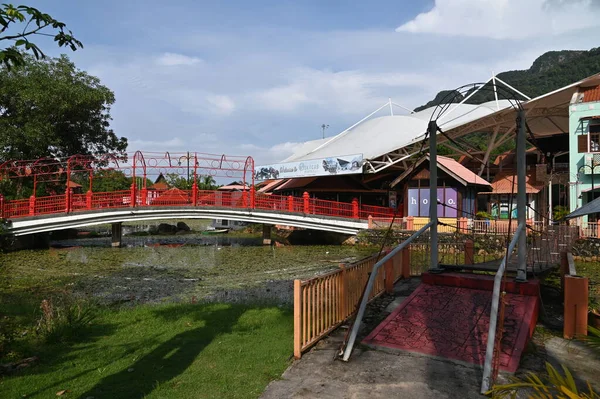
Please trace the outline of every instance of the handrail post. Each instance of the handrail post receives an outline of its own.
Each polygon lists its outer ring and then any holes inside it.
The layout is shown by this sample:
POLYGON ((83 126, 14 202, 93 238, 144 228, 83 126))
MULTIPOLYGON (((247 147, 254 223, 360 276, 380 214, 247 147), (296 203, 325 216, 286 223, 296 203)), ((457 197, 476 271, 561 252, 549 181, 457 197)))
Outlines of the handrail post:
MULTIPOLYGON (((517 193, 517 211, 518 225, 526 225, 526 199, 526 140, 525 112, 520 109, 517 118, 519 125, 517 140, 517 176, 518 180, 517 193)), ((527 243, 526 234, 521 234, 519 238, 518 247, 518 251, 517 272, 516 281, 521 282, 527 281, 527 275, 526 271, 527 265, 527 243)))
POLYGON ((35 195, 31 195, 29 199, 29 214, 30 216, 34 216, 35 215, 36 199, 35 195))
POLYGON ((360 302, 356 317, 345 349, 343 355, 343 361, 348 361, 352 351, 366 308, 369 298, 372 289, 378 274, 378 269, 390 259, 414 240, 433 225, 431 221, 399 245, 376 263, 371 271, 361 302, 360 302))
POLYGON ((136 203, 136 188, 135 179, 130 188, 130 207, 135 207, 136 203))
POLYGON ((352 201, 352 206, 353 218, 355 219, 359 219, 359 207, 358 200, 355 198, 353 198, 352 201))
POLYGON ((193 206, 197 206, 198 200, 198 187, 196 179, 195 179, 192 185, 192 204, 193 206))
POLYGON ((437 131, 438 127, 435 120, 430 121, 428 126, 429 142, 429 165, 430 181, 429 216, 432 223, 430 230, 430 257, 431 261, 430 268, 430 272, 438 272, 442 270, 439 268, 438 253, 438 214, 437 210, 438 206, 437 185, 438 187, 437 152, 437 131))
POLYGON ((140 189, 141 195, 141 204, 142 206, 146 206, 147 204, 148 194, 148 190, 146 187, 142 187, 141 191, 140 189))
POLYGON ((501 284, 502 278, 506 264, 514 249, 523 234, 524 224, 519 224, 515 233, 509 245, 508 251, 502 260, 494 279, 494 283, 492 295, 492 301, 490 314, 488 336, 486 346, 486 350, 481 388, 481 393, 484 394, 490 390, 492 377, 492 367, 496 337, 496 330, 497 326, 501 284))
POLYGON ((289 212, 293 212, 294 210, 294 197, 291 195, 289 195, 288 198, 288 210, 289 212))
POLYGON ((5 202, 4 197, 1 193, 0 195, 0 219, 3 219, 4 217, 4 204, 5 202))
POLYGON ((86 193, 86 208, 89 210, 93 209, 92 208, 93 198, 93 194, 92 190, 88 190, 86 193))
POLYGON ((309 214, 310 212, 310 208, 309 210, 310 204, 310 196, 308 192, 304 192, 303 195, 303 210, 304 214, 309 214))
POLYGON ((301 340, 302 322, 302 309, 303 305, 301 302, 302 298, 301 291, 302 291, 301 280, 295 278, 294 283, 294 356, 297 360, 301 357, 301 348, 302 344, 301 340))

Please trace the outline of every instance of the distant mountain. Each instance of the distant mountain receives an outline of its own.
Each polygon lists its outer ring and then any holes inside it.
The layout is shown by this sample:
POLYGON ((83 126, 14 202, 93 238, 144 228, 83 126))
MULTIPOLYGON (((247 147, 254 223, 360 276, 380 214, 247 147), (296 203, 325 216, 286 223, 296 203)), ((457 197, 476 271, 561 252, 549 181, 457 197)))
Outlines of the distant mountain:
MULTIPOLYGON (((587 77, 600 72, 600 47, 585 51, 574 51, 568 50, 547 52, 536 59, 528 70, 518 70, 502 72, 497 77, 532 98, 560 88, 587 77)), ((415 108, 415 112, 436 105, 443 101, 447 102, 451 98, 450 94, 453 90, 445 90, 438 93, 434 99, 422 106, 415 108)), ((467 103, 476 104, 494 100, 494 94, 492 90, 481 90, 468 100, 467 103)), ((461 102, 464 97, 457 95, 452 102, 461 102)), ((502 93, 499 93, 499 98, 503 98, 502 93)))

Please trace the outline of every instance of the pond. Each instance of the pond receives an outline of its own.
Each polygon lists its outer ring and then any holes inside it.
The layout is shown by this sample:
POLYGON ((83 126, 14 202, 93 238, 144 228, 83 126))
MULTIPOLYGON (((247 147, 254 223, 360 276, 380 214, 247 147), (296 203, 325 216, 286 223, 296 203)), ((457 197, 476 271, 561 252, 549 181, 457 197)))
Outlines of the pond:
POLYGON ((210 236, 196 233, 187 235, 155 236, 124 236, 123 248, 110 248, 110 237, 105 237, 55 241, 52 245, 62 247, 45 250, 31 250, 1 254, 0 276, 5 284, 13 288, 50 287, 67 289, 77 295, 111 304, 175 301, 205 301, 228 302, 267 301, 289 304, 292 300, 293 279, 306 279, 338 268, 340 263, 353 261, 372 254, 376 249, 351 246, 263 246, 260 236, 250 234, 210 236))

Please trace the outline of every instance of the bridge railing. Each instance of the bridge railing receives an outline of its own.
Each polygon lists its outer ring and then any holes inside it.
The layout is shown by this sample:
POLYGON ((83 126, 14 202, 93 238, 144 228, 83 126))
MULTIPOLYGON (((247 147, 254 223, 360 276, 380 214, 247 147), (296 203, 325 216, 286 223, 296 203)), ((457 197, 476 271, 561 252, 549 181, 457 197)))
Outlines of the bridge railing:
POLYGON ((157 190, 131 188, 133 189, 109 192, 88 192, 84 194, 75 194, 70 190, 64 194, 51 196, 5 201, 0 197, 0 218, 12 219, 31 216, 68 213, 87 210, 112 209, 152 206, 180 206, 217 207, 241 209, 256 209, 324 216, 366 220, 370 217, 375 220, 390 221, 394 214, 394 209, 384 207, 359 204, 357 200, 348 203, 310 198, 307 192, 301 197, 258 194, 253 190, 240 191, 198 190, 181 190, 177 189, 157 190))
MULTIPOLYGON (((350 264, 341 264, 338 270, 304 281, 294 280, 294 356, 299 359, 304 352, 355 313, 362 298, 363 290, 378 259, 378 255, 374 255, 350 264)), ((398 252, 387 262, 385 267, 377 269, 372 289, 369 294, 369 301, 379 296, 385 291, 392 291, 394 282, 401 278, 409 276, 409 259, 404 252, 398 252)))

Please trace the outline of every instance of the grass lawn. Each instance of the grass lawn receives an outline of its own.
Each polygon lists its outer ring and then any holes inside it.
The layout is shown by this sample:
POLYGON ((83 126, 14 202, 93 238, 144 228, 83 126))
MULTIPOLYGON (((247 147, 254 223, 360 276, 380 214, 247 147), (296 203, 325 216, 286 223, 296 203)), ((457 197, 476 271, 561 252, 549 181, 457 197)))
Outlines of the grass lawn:
POLYGON ((577 274, 588 278, 589 282, 589 293, 590 301, 594 302, 596 306, 600 306, 600 262, 588 262, 576 261, 576 270, 577 274))
POLYGON ((39 363, 0 379, 0 398, 43 398, 56 397, 57 391, 68 390, 62 397, 101 398, 257 398, 270 381, 279 377, 288 365, 292 349, 293 325, 291 311, 273 306, 261 306, 210 304, 170 304, 166 305, 146 305, 124 309, 101 309, 92 323, 79 333, 74 343, 38 344, 32 329, 26 337, 15 343, 22 355, 39 355, 39 363))

